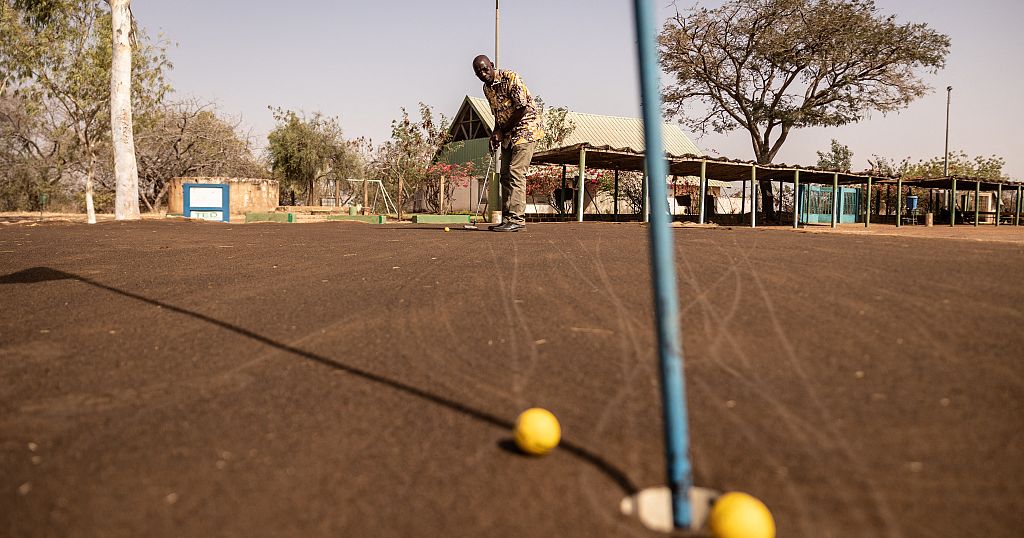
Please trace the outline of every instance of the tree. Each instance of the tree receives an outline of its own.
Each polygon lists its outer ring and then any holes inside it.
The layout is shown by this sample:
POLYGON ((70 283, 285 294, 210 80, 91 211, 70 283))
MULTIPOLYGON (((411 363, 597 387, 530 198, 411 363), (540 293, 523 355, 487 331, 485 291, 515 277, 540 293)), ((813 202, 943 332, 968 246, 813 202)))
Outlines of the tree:
POLYGON ((576 125, 568 116, 569 111, 568 107, 563 107, 547 108, 545 103, 539 94, 535 99, 535 103, 540 116, 543 118, 543 128, 545 132, 545 136, 538 144, 537 151, 541 151, 552 148, 559 147, 575 129, 576 125))
MULTIPOLYGON (((422 102, 419 105, 420 121, 414 121, 405 108, 401 108, 402 118, 392 121, 392 137, 378 148, 377 159, 386 184, 391 191, 395 193, 400 213, 409 198, 408 194, 425 190, 429 188, 437 188, 437 176, 428 175, 427 171, 436 160, 441 150, 450 140, 448 119, 442 114, 436 118, 432 107, 422 102)), ((449 148, 453 151, 458 148, 449 148)))
POLYGON ((643 182, 643 175, 641 172, 629 171, 622 171, 619 178, 620 192, 631 212, 638 215, 642 212, 644 199, 643 182))
MULTIPOLYGON (((560 147, 575 129, 576 125, 568 116, 569 109, 565 107, 548 108, 539 94, 535 99, 536 106, 543 120, 545 136, 538 144, 537 151, 560 147)), ((527 177, 527 185, 526 192, 527 196, 546 196, 550 205, 554 206, 561 214, 565 206, 556 199, 556 189, 561 189, 562 167, 555 165, 539 165, 530 167, 527 177)), ((567 188, 576 189, 575 181, 567 181, 567 188)))
MULTIPOLYGON (((33 140, 39 155, 61 155, 67 164, 59 169, 62 176, 69 175, 78 181, 84 178, 86 207, 89 222, 95 222, 94 188, 101 149, 110 143, 110 124, 103 119, 110 113, 111 95, 111 67, 113 62, 112 17, 94 0, 4 0, 0 21, 1 38, 0 61, 4 74, 3 89, 32 106, 35 119, 47 125, 36 129, 33 140)), ((148 106, 159 102, 168 88, 163 82, 163 72, 170 67, 161 44, 143 44, 139 54, 132 57, 132 99, 135 106, 148 106)))
MULTIPOLYGON (((943 67, 951 40, 922 23, 897 23, 895 16, 882 16, 872 0, 729 0, 717 9, 696 6, 667 20, 659 37, 662 67, 672 77, 663 95, 670 114, 679 117, 686 126, 702 133, 710 129, 720 133, 741 129, 749 134, 757 163, 771 164, 793 129, 817 126, 840 126, 859 121, 874 111, 885 113, 901 109, 930 90, 919 72, 934 72, 943 67)), ((770 182, 762 181, 762 203, 770 217, 774 215, 770 182)))
POLYGON ((223 118, 217 114, 212 104, 203 104, 193 99, 164 104, 139 116, 136 123, 135 148, 139 165, 139 187, 141 199, 150 211, 159 211, 167 190, 169 178, 187 176, 267 177, 268 169, 254 157, 250 138, 239 133, 240 121, 223 118))
POLYGON ((451 210, 450 202, 456 188, 464 188, 468 186, 473 177, 475 167, 473 162, 461 164, 451 164, 440 162, 436 162, 429 165, 426 170, 422 190, 427 211, 433 213, 444 213, 451 210), (441 193, 442 185, 445 192, 441 193))
POLYGON ((297 190, 304 194, 309 205, 316 205, 317 183, 329 180, 340 187, 340 182, 350 177, 361 168, 359 156, 352 144, 344 139, 342 130, 336 118, 326 117, 318 112, 308 117, 289 110, 271 108, 278 125, 269 133, 267 150, 272 170, 279 179, 282 194, 297 190))
POLYGON ((832 139, 831 142, 830 150, 826 152, 817 151, 818 158, 817 167, 828 170, 845 171, 850 171, 851 169, 853 152, 847 146, 839 143, 836 139, 832 139))
MULTIPOLYGON (((963 150, 949 153, 949 175, 963 178, 996 179, 1007 180, 1008 176, 1001 171, 1005 164, 1005 159, 996 155, 971 157, 963 150)), ((932 178, 943 177, 944 161, 942 155, 928 160, 922 160, 912 164, 907 159, 902 170, 904 178, 932 178)))

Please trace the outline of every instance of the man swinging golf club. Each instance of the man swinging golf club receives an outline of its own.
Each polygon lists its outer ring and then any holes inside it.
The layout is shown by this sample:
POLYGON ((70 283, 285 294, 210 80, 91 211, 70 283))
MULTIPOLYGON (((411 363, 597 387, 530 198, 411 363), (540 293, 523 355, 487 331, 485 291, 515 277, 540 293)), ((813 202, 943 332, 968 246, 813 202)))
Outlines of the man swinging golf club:
POLYGON ((537 144, 544 136, 541 119, 531 94, 525 84, 517 73, 509 70, 497 70, 487 55, 479 55, 473 61, 473 68, 476 75, 483 83, 483 90, 495 118, 494 130, 489 140, 489 147, 493 151, 500 145, 502 149, 500 180, 502 200, 502 224, 489 227, 494 232, 515 232, 525 229, 526 190, 526 172, 537 144))

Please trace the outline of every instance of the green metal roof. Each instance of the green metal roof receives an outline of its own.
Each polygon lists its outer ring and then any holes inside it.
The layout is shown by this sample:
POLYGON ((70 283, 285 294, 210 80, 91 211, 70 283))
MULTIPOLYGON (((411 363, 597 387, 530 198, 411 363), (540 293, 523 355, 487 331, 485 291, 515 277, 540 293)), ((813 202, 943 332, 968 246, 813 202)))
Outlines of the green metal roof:
MULTIPOLYGON (((565 118, 576 126, 568 137, 558 146, 565 147, 581 144, 586 144, 593 147, 607 147, 619 150, 643 153, 645 147, 643 139, 643 124, 642 119, 591 114, 569 111, 565 118)), ((663 127, 663 139, 667 153, 675 156, 690 155, 703 155, 702 151, 685 135, 678 125, 665 123, 663 127)), ((482 98, 467 96, 456 118, 462 116, 464 107, 470 107, 486 126, 488 131, 493 130, 494 118, 487 101, 482 98)))

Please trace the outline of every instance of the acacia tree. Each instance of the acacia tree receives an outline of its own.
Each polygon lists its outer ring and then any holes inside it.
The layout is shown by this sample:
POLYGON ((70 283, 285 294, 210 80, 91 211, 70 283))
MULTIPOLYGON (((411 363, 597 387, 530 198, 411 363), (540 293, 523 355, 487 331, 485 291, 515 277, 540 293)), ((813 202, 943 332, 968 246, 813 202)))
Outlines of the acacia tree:
MULTIPOLYGON (((659 37, 661 63, 671 80, 663 94, 669 112, 694 131, 722 133, 740 129, 749 133, 756 162, 771 164, 793 129, 817 126, 839 126, 859 121, 875 110, 884 113, 901 109, 930 90, 919 74, 943 68, 951 40, 922 23, 899 23, 894 16, 882 16, 872 0, 730 0, 714 10, 696 6, 667 20, 659 37)), ((763 206, 770 217, 774 214, 770 181, 761 181, 763 206)))

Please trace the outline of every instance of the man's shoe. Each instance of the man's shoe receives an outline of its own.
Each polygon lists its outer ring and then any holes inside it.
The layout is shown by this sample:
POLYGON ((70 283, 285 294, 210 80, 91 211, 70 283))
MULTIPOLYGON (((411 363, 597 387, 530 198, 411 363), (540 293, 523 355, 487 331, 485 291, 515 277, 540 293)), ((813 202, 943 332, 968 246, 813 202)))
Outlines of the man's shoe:
POLYGON ((492 231, 499 232, 517 232, 526 228, 525 224, 509 221, 505 221, 497 226, 491 228, 492 231))

